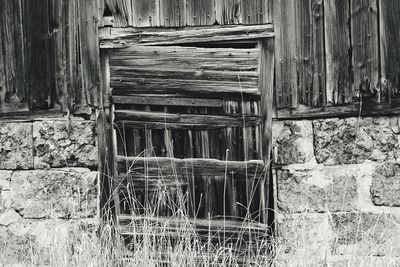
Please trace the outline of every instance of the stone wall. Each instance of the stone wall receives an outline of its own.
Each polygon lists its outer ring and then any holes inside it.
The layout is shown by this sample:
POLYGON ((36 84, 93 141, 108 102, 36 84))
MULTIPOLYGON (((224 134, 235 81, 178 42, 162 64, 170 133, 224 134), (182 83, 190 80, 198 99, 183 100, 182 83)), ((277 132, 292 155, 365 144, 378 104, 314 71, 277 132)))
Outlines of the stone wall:
POLYGON ((98 222, 99 207, 98 203, 97 142, 94 122, 76 119, 72 120, 50 120, 30 122, 0 122, 0 258, 17 260, 27 254, 23 250, 31 251, 38 248, 45 249, 65 239, 71 226, 78 225, 92 225, 98 222))
POLYGON ((287 121, 276 121, 273 125, 273 155, 274 167, 273 172, 276 183, 276 193, 277 225, 280 255, 285 264, 324 264, 328 262, 338 266, 353 266, 352 261, 356 260, 357 266, 390 266, 400 263, 400 126, 399 117, 362 118, 330 119, 287 121))

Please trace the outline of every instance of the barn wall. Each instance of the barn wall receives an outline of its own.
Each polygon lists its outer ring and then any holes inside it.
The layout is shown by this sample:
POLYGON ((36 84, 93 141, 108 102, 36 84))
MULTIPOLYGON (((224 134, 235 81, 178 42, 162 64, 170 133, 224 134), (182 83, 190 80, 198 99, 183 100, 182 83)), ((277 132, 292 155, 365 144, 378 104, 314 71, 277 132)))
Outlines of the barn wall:
POLYGON ((342 119, 290 120, 274 122, 273 129, 273 154, 274 166, 273 173, 276 184, 277 234, 282 240, 283 261, 294 263, 305 262, 323 263, 326 259, 349 266, 358 265, 358 255, 365 262, 362 266, 391 266, 400 254, 398 239, 400 234, 400 178, 400 142, 399 117, 394 116, 386 117, 369 117, 359 118, 353 117, 342 119))
MULTIPOLYGON (((64 242, 68 242, 69 231, 75 227, 87 227, 97 224, 99 211, 97 158, 97 140, 95 132, 95 125, 92 121, 56 119, 56 120, 39 120, 31 122, 0 122, 0 263, 6 264, 8 260, 12 262, 23 261, 24 254, 28 259, 30 250, 38 252, 42 249, 47 250, 56 247, 62 247, 64 242)), ((39 260, 37 264, 42 265, 39 260)))

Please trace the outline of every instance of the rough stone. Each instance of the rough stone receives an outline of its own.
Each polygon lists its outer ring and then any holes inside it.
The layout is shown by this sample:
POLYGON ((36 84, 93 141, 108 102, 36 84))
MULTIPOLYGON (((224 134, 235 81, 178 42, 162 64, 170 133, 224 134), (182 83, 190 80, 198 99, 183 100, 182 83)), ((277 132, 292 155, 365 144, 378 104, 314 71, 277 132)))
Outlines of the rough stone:
POLYGON ((0 123, 0 169, 28 169, 33 168, 33 160, 32 137, 32 123, 0 123))
POLYGON ((10 171, 0 170, 0 195, 2 190, 9 190, 10 188, 10 183, 12 172, 13 171, 10 171))
POLYGON ((400 163, 395 163, 387 162, 382 165, 377 167, 374 172, 372 176, 372 184, 370 190, 372 196, 372 200, 374 205, 383 206, 391 206, 400 207, 400 163))
POLYGON ((10 190, 11 196, 11 207, 18 211, 24 218, 65 218, 88 217, 96 215, 98 202, 97 197, 97 179, 97 172, 92 172, 85 168, 64 168, 66 169, 48 170, 20 171, 14 171, 11 180, 11 186, 10 190))
POLYGON ((0 227, 0 266, 11 264, 22 264, 20 266, 57 266, 62 262, 68 265, 75 266, 80 266, 79 262, 73 262, 73 257, 72 253, 76 253, 82 249, 88 249, 80 246, 96 245, 90 238, 96 238, 94 234, 97 228, 97 223, 92 220, 61 220, 51 219, 49 220, 23 220, 8 227, 0 227), (68 262, 64 262, 67 259, 59 257, 68 257, 68 262), (87 241, 82 242, 82 239, 87 241))
POLYGON ((281 211, 293 213, 300 212, 325 212, 350 211, 357 210, 357 180, 355 176, 356 171, 354 166, 348 166, 344 167, 340 166, 327 167, 319 166, 310 170, 295 170, 290 168, 286 169, 276 170, 277 179, 277 203, 278 207, 281 211))
POLYGON ((360 163, 366 160, 380 161, 398 159, 400 156, 400 150, 399 133, 393 127, 393 120, 397 121, 397 117, 377 117, 375 118, 366 118, 326 119, 313 121, 314 131, 314 142, 315 156, 318 163, 323 163, 327 165, 347 164, 354 163, 360 163))
POLYGON ((313 146, 313 130, 311 121, 305 120, 301 121, 294 121, 274 122, 272 128, 274 160, 274 163, 279 164, 289 164, 304 163, 312 159, 314 155, 313 146))
POLYGON ((336 237, 333 249, 334 254, 345 255, 343 254, 384 256, 400 256, 400 244, 398 241, 400 238, 400 219, 390 214, 363 213, 354 212, 352 213, 348 213, 332 214, 333 227, 336 237))
POLYGON ((33 134, 34 156, 35 168, 64 167, 70 167, 74 166, 85 167, 93 167, 97 165, 97 155, 95 131, 95 124, 90 121, 49 121, 33 122, 33 134))
POLYGON ((277 227, 278 231, 277 236, 278 240, 276 250, 278 261, 282 266, 301 266, 324 266, 320 264, 331 256, 331 245, 334 240, 334 235, 328 214, 314 213, 303 213, 299 214, 277 214, 277 227))
POLYGON ((15 210, 11 209, 8 210, 3 213, 0 213, 0 226, 8 226, 13 223, 18 222, 21 218, 21 217, 15 210))

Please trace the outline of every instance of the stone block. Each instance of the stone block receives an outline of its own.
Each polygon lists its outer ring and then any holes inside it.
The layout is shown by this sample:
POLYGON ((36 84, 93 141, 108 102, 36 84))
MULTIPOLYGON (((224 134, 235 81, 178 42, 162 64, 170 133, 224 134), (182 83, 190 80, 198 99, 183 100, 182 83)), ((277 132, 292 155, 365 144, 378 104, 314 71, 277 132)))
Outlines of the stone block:
POLYGON ((392 256, 396 257, 400 256, 400 244, 398 241, 400 238, 400 219, 391 214, 387 214, 356 212, 351 213, 342 213, 332 214, 333 227, 336 238, 333 244, 333 253, 339 255, 359 255, 382 256, 392 256))
POLYGON ((35 168, 66 167, 93 167, 97 165, 97 154, 95 130, 95 126, 94 122, 88 121, 72 121, 42 121, 33 123, 33 134, 34 156, 35 168))
POLYGON ((0 170, 0 193, 1 195, 1 191, 5 190, 9 190, 10 188, 10 183, 12 172, 13 171, 10 171, 0 170))
POLYGON ((24 218, 75 218, 90 217, 97 214, 98 206, 98 178, 97 172, 92 172, 85 168, 64 168, 59 169, 26 171, 15 171, 12 176, 10 190, 11 207, 18 211, 24 218))
POLYGON ((0 213, 0 226, 8 226, 13 223, 15 223, 21 220, 21 216, 14 210, 12 209, 10 209, 2 213, 0 213))
POLYGON ((382 206, 387 206, 400 207, 400 163, 386 162, 381 165, 376 167, 372 176, 372 182, 370 190, 372 198, 373 205, 382 206))
POLYGON ((32 137, 32 123, 0 123, 0 169, 29 169, 33 168, 33 160, 32 137))
POLYGON ((334 239, 334 235, 328 214, 318 213, 303 213, 299 214, 277 214, 277 230, 278 228, 276 245, 277 261, 279 266, 322 266, 326 259, 330 257, 331 253, 331 246, 334 239))
POLYGON ((272 128, 273 146, 272 144, 274 154, 273 159, 275 164, 289 164, 304 163, 310 161, 314 157, 313 142, 313 135, 312 122, 307 120, 301 121, 286 121, 274 122, 272 128))
POLYGON ((294 169, 289 166, 284 169, 276 170, 277 192, 277 202, 278 208, 282 211, 291 213, 302 212, 325 212, 350 211, 357 210, 357 182, 355 166, 333 166, 329 167, 320 165, 312 169, 294 169))
MULTIPOLYGON (((8 227, 0 227, 0 266, 12 264, 12 266, 56 266, 61 264, 63 266, 82 266, 82 261, 76 262, 72 260, 77 257, 76 253, 80 251, 96 250, 99 246, 99 242, 94 234, 97 228, 96 223, 94 222, 78 220, 61 220, 52 219, 48 220, 23 220, 17 223, 12 224, 8 227)), ((91 261, 91 257, 86 260, 91 261)))
POLYGON ((375 117, 371 118, 322 119, 313 121, 314 131, 314 142, 315 156, 318 163, 323 163, 327 165, 347 164, 364 162, 365 160, 380 161, 395 160, 400 158, 400 147, 398 127, 398 117, 375 117))

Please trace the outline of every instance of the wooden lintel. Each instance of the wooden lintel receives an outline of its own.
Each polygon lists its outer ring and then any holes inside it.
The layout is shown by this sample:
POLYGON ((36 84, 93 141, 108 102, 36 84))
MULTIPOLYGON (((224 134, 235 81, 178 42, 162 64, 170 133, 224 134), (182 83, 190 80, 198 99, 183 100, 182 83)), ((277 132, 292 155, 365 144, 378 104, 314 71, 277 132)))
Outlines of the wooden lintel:
POLYGON ((162 129, 166 128, 177 129, 191 129, 195 128, 208 129, 212 129, 234 127, 250 127, 260 125, 261 121, 260 116, 251 114, 237 114, 215 115, 203 114, 205 115, 197 114, 180 114, 172 113, 152 112, 148 112, 128 110, 115 110, 115 118, 117 126, 122 126, 122 125, 134 127, 134 128, 148 126, 148 128, 162 129))
POLYGON ((215 159, 193 158, 182 159, 166 157, 133 157, 117 156, 116 158, 118 171, 123 173, 136 172, 145 172, 150 175, 158 175, 162 177, 165 175, 200 175, 223 176, 232 177, 233 174, 238 175, 247 175, 247 179, 256 178, 263 179, 263 175, 264 164, 262 160, 238 161, 224 161, 215 159))
POLYGON ((109 33, 101 33, 99 37, 100 39, 100 48, 125 48, 134 45, 172 45, 192 43, 218 42, 223 41, 248 40, 254 40, 274 37, 274 29, 272 24, 264 24, 266 25, 236 26, 220 26, 198 27, 189 27, 177 29, 159 28, 140 29, 131 27, 127 28, 112 28, 109 33))

